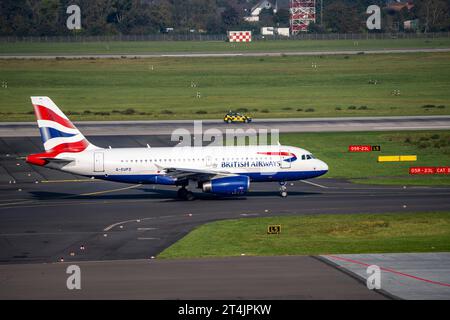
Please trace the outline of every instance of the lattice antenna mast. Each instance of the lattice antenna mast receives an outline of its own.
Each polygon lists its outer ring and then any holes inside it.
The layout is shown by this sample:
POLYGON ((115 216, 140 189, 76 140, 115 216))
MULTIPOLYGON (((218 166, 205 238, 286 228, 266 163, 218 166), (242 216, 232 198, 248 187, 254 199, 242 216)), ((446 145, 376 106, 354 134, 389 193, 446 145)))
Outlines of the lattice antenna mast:
POLYGON ((290 0, 290 20, 291 34, 295 35, 301 32, 306 32, 310 23, 312 22, 316 22, 316 0, 290 0))

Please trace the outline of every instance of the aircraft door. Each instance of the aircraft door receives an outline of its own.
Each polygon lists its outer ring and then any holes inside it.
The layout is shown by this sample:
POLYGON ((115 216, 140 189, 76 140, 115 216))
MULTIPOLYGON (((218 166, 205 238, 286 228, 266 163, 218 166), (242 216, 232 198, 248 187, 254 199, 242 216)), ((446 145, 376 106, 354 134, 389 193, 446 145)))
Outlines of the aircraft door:
POLYGON ((94 172, 104 172, 104 153, 102 152, 95 152, 94 155, 94 172))

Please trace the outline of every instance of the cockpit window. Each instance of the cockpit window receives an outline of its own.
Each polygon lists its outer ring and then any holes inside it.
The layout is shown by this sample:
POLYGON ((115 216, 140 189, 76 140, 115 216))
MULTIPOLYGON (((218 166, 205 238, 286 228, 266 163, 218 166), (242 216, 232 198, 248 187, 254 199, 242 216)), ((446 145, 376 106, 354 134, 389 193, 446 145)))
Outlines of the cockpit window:
POLYGON ((305 154, 301 156, 302 161, 303 160, 307 160, 316 159, 312 154, 305 154))

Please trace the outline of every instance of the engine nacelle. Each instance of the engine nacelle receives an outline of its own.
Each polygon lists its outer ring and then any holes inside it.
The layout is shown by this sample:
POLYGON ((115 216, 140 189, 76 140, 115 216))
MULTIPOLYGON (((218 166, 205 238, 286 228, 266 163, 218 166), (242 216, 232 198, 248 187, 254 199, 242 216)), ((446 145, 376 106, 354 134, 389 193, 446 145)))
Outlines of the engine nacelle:
POLYGON ((238 195, 245 194, 248 190, 250 185, 250 181, 249 177, 245 176, 231 176, 229 177, 216 178, 204 183, 203 184, 203 192, 207 192, 211 193, 227 195, 238 195))

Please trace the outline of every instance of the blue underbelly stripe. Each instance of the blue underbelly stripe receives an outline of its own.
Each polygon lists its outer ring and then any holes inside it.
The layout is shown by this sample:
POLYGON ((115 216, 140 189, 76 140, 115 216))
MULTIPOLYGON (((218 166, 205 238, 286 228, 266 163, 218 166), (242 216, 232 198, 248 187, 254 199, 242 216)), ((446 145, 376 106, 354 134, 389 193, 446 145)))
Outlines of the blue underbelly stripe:
MULTIPOLYGON (((308 171, 286 172, 279 172, 272 174, 250 173, 235 173, 238 175, 248 176, 252 182, 258 182, 285 181, 292 181, 308 179, 318 177, 323 175, 328 172, 324 170, 325 171, 308 171)), ((167 185, 172 185, 176 184, 176 180, 170 177, 163 175, 151 174, 149 175, 99 175, 94 177, 101 179, 119 182, 130 183, 154 184, 167 185)))

